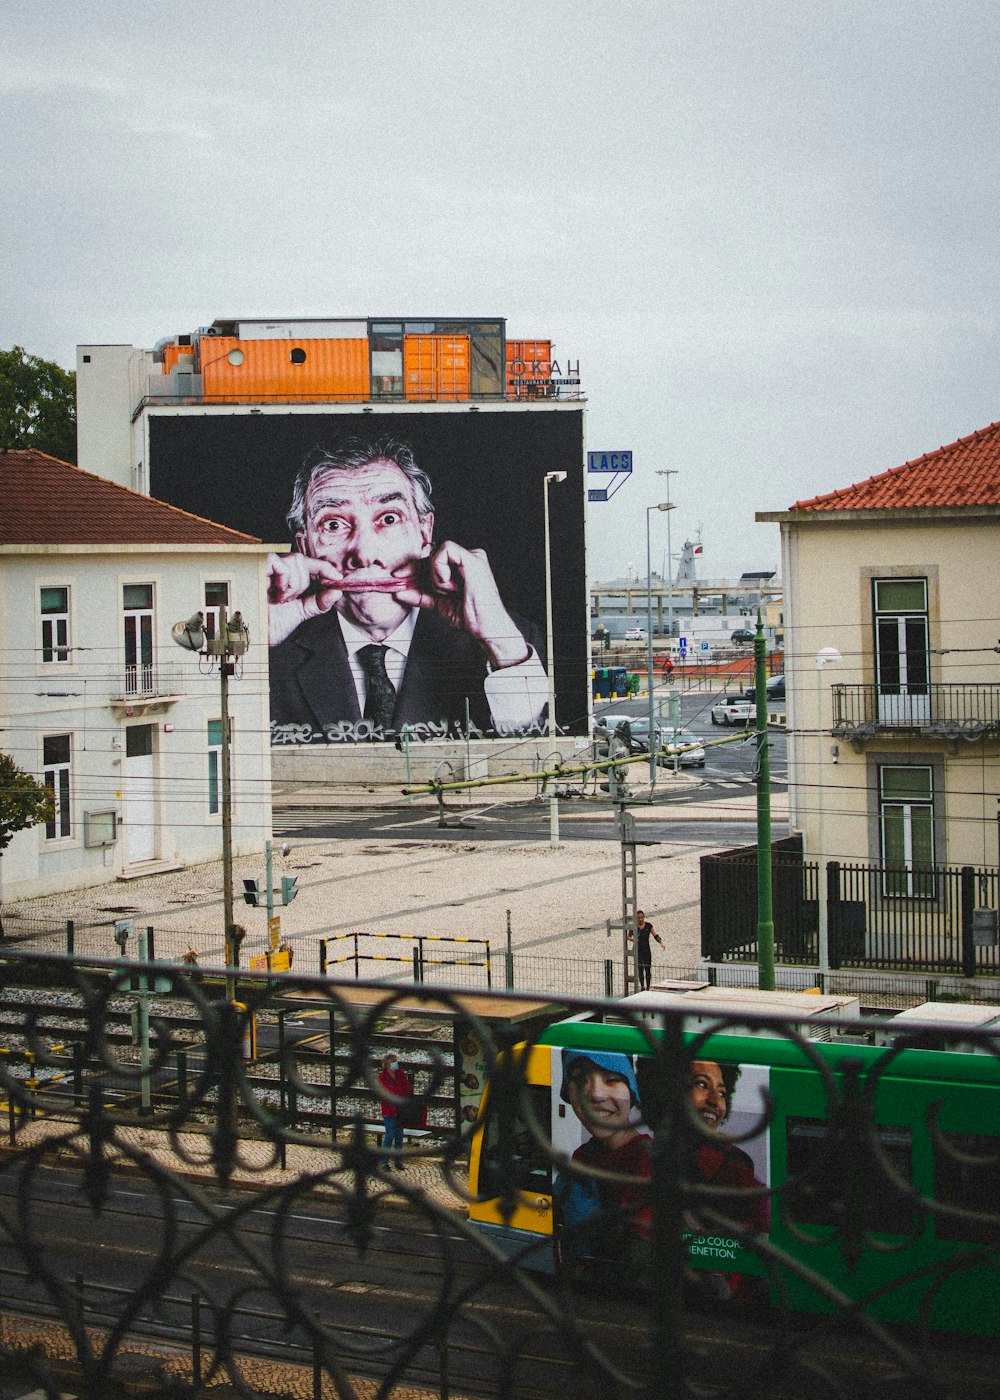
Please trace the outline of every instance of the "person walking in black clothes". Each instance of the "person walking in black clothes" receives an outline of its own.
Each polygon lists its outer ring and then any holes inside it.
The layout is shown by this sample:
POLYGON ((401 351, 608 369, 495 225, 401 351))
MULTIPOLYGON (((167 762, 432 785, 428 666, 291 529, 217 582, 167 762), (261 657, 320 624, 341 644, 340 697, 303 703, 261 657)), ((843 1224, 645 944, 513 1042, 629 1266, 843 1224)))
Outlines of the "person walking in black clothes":
POLYGON ((646 921, 644 912, 640 909, 637 913, 637 938, 636 951, 639 985, 640 990, 649 989, 651 982, 651 967, 652 957, 650 941, 651 936, 663 948, 663 941, 656 933, 652 924, 646 921))

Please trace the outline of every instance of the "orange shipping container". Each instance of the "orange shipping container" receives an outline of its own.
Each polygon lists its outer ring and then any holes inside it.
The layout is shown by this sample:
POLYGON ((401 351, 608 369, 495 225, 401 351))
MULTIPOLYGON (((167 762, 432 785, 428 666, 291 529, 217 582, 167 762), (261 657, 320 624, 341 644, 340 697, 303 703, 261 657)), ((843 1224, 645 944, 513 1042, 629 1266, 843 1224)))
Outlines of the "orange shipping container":
POLYGON ((349 401, 363 400, 369 397, 368 339, 302 339, 237 340, 231 337, 205 337, 199 342, 204 398, 241 402, 291 401, 316 398, 349 401))
POLYGON ((524 398, 545 397, 549 392, 549 382, 551 378, 552 340, 508 340, 506 344, 507 392, 511 398, 524 398))
MULTIPOLYGON (((172 371, 179 361, 185 357, 189 360, 193 359, 193 350, 191 345, 170 344, 164 347, 163 356, 163 373, 168 374, 172 371)), ((189 367, 193 368, 193 364, 189 367)))
POLYGON ((403 345, 404 393, 407 400, 469 399, 470 395, 470 336, 405 335, 403 345))

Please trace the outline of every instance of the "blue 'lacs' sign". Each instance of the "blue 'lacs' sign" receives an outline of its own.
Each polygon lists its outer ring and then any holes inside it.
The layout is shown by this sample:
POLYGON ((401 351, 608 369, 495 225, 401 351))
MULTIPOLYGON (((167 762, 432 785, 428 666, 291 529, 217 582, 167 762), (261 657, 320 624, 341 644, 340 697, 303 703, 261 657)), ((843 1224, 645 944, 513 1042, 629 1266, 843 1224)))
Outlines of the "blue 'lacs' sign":
POLYGON ((593 473, 632 473, 632 451, 601 451, 601 452, 587 452, 587 471, 593 473))

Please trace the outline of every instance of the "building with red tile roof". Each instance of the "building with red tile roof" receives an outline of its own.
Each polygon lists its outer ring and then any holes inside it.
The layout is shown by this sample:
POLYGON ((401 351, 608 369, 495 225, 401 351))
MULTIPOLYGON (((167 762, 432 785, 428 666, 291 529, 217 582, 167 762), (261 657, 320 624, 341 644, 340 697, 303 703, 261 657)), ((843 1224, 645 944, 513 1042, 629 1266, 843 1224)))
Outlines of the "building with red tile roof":
POLYGON ((896 968, 904 955, 961 974, 1000 968, 1000 946, 976 947, 961 917, 961 900, 945 898, 949 869, 964 867, 988 872, 976 898, 995 908, 998 835, 996 799, 1000 781, 1000 422, 867 479, 755 517, 781 526, 785 598, 788 747, 791 824, 804 835, 806 857, 819 864, 820 917, 815 957, 822 969, 852 963, 896 968), (852 907, 849 948, 840 915, 830 923, 825 900, 828 881, 852 907), (843 865, 859 863, 872 871, 848 890, 843 865), (910 928, 923 951, 904 950, 900 930, 910 928))
MULTIPOLYGON (((953 509, 1000 507, 1000 422, 987 427, 909 462, 847 487, 794 503, 792 511, 825 511, 953 509)), ((759 518, 772 519, 771 514, 759 518)))
MULTIPOLYGON (((221 613, 240 613, 249 631, 249 647, 228 684, 233 733, 234 854, 256 853, 270 834, 270 754, 267 685, 266 546, 253 537, 185 512, 32 449, 0 451, 0 623, 5 679, 0 706, 3 751, 52 790, 56 805, 50 822, 16 834, 0 861, 0 898, 7 902, 220 858, 222 833, 220 777, 221 699, 218 661, 178 649, 171 637, 172 625, 201 611, 211 630, 221 613)), ((224 933, 220 891, 220 948, 224 933)))
POLYGON ((37 545, 210 545, 215 547, 260 544, 258 539, 168 505, 31 448, 0 451, 0 546, 37 545))

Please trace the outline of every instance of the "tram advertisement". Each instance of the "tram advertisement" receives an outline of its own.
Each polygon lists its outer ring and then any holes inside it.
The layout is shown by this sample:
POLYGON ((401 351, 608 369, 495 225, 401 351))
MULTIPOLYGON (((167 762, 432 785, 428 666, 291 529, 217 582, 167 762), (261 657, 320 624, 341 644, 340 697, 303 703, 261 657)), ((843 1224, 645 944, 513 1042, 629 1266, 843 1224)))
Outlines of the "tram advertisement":
MULTIPOLYGON (((592 1268, 624 1270, 633 1277, 649 1269, 652 1223, 649 1187, 653 1169, 651 1124, 659 1119, 661 1095, 650 1058, 589 1049, 552 1049, 553 1148, 567 1162, 554 1183, 554 1223, 562 1262, 583 1271, 592 1268)), ((746 1276, 763 1272, 760 1260, 712 1216, 717 1216, 755 1233, 769 1230, 769 1203, 765 1192, 771 1180, 766 1114, 767 1066, 695 1060, 690 1065, 690 1105, 698 1129, 690 1144, 689 1177, 692 1183, 732 1189, 731 1197, 714 1194, 693 1202, 688 1212, 686 1239, 691 1268, 699 1271, 698 1286, 708 1299, 722 1302, 745 1295, 752 1284, 746 1276)))

